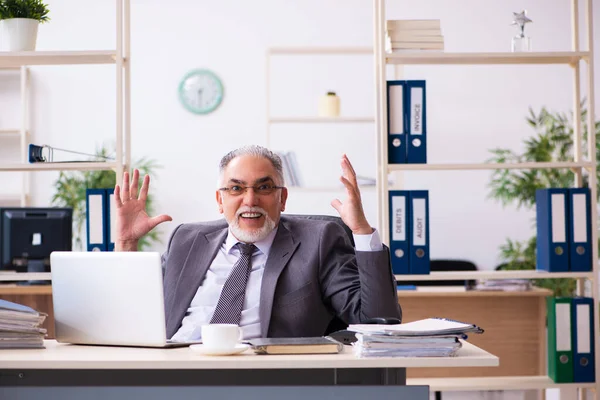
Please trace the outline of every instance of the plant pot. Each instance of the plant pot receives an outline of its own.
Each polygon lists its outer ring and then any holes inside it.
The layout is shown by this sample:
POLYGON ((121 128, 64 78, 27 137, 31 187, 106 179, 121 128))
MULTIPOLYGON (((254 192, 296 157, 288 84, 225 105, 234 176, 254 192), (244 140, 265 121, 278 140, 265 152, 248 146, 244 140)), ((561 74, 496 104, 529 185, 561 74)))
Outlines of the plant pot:
POLYGON ((0 20, 0 38, 2 45, 2 50, 7 51, 31 51, 35 50, 39 21, 34 19, 24 18, 14 18, 8 19, 0 20))

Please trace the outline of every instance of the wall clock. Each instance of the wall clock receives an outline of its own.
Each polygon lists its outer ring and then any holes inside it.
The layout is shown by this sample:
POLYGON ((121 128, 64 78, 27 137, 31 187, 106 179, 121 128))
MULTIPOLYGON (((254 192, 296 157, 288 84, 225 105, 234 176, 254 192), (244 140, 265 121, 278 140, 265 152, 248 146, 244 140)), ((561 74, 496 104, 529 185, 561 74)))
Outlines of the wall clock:
POLYGON ((178 91, 180 100, 183 106, 189 111, 196 114, 207 114, 215 110, 221 103, 223 98, 224 92, 223 86, 221 81, 217 75, 210 71, 205 69, 196 69, 186 74, 180 82, 178 91))

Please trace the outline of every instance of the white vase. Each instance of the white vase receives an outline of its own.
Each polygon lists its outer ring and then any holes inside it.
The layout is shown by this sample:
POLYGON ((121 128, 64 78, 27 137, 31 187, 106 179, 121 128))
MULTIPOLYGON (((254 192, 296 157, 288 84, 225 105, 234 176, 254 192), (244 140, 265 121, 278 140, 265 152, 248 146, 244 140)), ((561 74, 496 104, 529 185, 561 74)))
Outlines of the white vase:
POLYGON ((39 21, 34 19, 22 18, 14 18, 8 19, 0 20, 0 38, 3 51, 35 51, 39 21))

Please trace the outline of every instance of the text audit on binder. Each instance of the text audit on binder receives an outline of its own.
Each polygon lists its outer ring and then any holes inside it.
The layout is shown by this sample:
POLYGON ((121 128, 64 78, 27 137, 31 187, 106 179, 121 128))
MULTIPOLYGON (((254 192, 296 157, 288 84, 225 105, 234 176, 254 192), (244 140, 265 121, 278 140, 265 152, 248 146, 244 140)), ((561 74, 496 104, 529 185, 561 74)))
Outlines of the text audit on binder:
POLYGON ((569 198, 567 189, 557 188, 550 188, 548 189, 537 189, 536 194, 537 243, 536 268, 550 272, 567 272, 569 269, 569 255, 568 248, 569 238, 567 226, 568 213, 568 202, 569 198))
POLYGON ((571 329, 573 356, 573 382, 595 382, 595 369, 594 322, 593 318, 594 308, 593 298, 579 297, 572 298, 571 309, 571 314, 572 318, 571 325, 571 329))
POLYGON ((573 357, 571 333, 571 298, 557 298, 547 297, 548 345, 548 374, 553 381, 557 383, 562 383, 573 382, 573 357))
POLYGON ((407 163, 427 163, 427 150, 426 141, 427 137, 426 118, 426 82, 423 80, 408 80, 406 88, 406 107, 408 108, 407 117, 408 121, 407 142, 407 163))
POLYGON ((589 188, 568 188, 569 198, 569 225, 570 229, 569 240, 569 268, 571 271, 582 272, 592 271, 591 225, 590 192, 589 188))
POLYGON ((405 98, 406 81, 397 80, 395 81, 387 81, 387 101, 388 123, 388 163, 392 164, 407 163, 406 121, 405 98))
POLYGON ((389 191, 389 220, 390 242, 390 247, 392 270, 394 274, 409 274, 409 247, 408 243, 409 237, 409 225, 408 221, 409 215, 408 209, 409 203, 409 192, 400 190, 389 191))
POLYGON ((409 229, 410 233, 409 238, 409 274, 430 274, 429 227, 429 198, 427 190, 413 190, 409 192, 409 229))

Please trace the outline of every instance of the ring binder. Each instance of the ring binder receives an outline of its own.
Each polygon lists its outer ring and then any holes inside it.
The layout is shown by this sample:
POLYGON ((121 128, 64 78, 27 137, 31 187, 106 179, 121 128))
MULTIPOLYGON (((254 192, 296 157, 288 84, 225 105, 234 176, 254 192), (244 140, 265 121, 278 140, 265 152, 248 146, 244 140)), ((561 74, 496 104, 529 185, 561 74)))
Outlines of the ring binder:
POLYGON ((46 145, 40 145, 29 144, 29 150, 28 155, 29 163, 46 162, 50 163, 55 162, 88 162, 91 160, 71 160, 67 159, 63 160, 55 160, 55 152, 63 152, 67 153, 83 155, 100 159, 104 159, 102 161, 113 161, 116 159, 113 157, 109 157, 70 150, 62 149, 53 147, 46 145))

